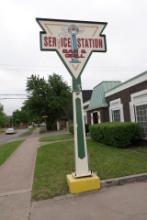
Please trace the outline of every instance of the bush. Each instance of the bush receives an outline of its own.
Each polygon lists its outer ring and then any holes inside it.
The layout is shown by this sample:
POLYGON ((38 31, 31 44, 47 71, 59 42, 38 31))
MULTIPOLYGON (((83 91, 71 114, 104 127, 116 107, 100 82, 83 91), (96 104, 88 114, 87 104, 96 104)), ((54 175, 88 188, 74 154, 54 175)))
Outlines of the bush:
MULTIPOLYGON (((69 126, 69 132, 72 134, 74 134, 74 127, 72 123, 70 123, 69 126)), ((89 133, 89 124, 85 124, 85 132, 86 134, 89 133)))
POLYGON ((47 130, 50 131, 56 131, 57 130, 57 126, 56 121, 53 122, 47 121, 47 130))
POLYGON ((125 147, 130 145, 140 140, 140 129, 138 124, 137 123, 127 122, 113 122, 111 123, 105 123, 93 125, 90 126, 90 135, 92 139, 98 142, 103 143, 109 145, 120 147, 125 147))
POLYGON ((69 125, 69 132, 72 134, 74 134, 74 128, 72 123, 70 124, 69 125))

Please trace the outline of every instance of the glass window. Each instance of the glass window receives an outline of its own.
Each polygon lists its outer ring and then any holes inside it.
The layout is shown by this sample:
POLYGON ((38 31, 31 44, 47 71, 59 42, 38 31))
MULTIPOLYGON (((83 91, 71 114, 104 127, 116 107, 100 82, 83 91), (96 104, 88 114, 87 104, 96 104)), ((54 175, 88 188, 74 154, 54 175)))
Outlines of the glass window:
POLYGON ((95 112, 93 114, 93 123, 96 124, 98 123, 98 114, 99 113, 95 112))
POLYGON ((119 121, 120 123, 120 110, 119 109, 117 110, 112 110, 112 121, 119 121))
POLYGON ((140 126, 142 130, 143 136, 145 138, 147 138, 147 104, 142 105, 136 106, 136 121, 139 122, 140 126))

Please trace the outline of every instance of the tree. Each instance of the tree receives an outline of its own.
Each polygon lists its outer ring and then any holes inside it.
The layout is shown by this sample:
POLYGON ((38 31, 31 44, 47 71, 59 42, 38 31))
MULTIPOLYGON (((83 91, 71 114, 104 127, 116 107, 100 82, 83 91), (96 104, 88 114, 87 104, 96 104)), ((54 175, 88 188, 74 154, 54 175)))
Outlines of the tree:
POLYGON ((71 94, 71 90, 70 88, 60 75, 54 74, 50 76, 49 76, 47 81, 46 82, 44 78, 40 78, 39 76, 33 75, 27 80, 27 87, 26 89, 29 94, 28 98, 25 102, 24 108, 27 109, 34 118, 38 118, 38 120, 43 120, 44 116, 46 116, 46 120, 48 125, 49 130, 55 123, 55 122, 63 117, 67 117, 68 113, 71 108, 72 98, 71 94))
POLYGON ((3 109, 3 107, 0 103, 0 127, 3 127, 7 125, 8 123, 8 118, 4 112, 3 109))
POLYGON ((26 111, 23 109, 19 110, 14 111, 12 116, 13 120, 13 124, 16 126, 20 125, 20 123, 27 124, 29 121, 29 116, 27 112, 28 111, 26 111))

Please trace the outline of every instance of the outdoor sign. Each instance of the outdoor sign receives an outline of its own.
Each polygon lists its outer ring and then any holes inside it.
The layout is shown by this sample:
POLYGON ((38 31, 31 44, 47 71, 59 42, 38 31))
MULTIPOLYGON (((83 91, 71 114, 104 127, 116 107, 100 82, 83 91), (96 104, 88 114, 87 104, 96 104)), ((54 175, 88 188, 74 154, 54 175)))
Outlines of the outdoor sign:
POLYGON ((101 34, 105 27, 107 23, 99 22, 91 22, 79 21, 59 20, 47 19, 37 18, 37 21, 43 30, 40 34, 40 42, 41 50, 48 51, 56 51, 61 58, 69 72, 76 78, 81 74, 87 62, 90 57, 92 52, 106 52, 106 44, 105 35, 101 34))
POLYGON ((90 176, 91 172, 88 166, 88 161, 86 141, 85 132, 85 126, 83 114, 83 102, 82 97, 81 78, 81 74, 84 68, 92 53, 93 52, 106 52, 106 38, 102 33, 107 23, 103 22, 82 21, 66 20, 47 19, 41 18, 36 18, 37 21, 43 31, 40 32, 40 49, 43 51, 56 51, 66 67, 72 77, 73 87, 73 101, 74 123, 74 131, 75 153, 75 177, 79 177, 90 176))

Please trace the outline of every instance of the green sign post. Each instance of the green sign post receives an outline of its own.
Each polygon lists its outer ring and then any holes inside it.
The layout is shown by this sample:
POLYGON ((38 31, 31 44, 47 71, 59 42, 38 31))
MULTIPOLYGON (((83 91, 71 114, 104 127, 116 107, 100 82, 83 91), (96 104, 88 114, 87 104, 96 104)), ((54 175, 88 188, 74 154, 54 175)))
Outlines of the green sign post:
POLYGON ((103 22, 82 21, 68 20, 62 20, 50 19, 38 18, 36 19, 43 31, 40 34, 40 47, 42 51, 56 51, 59 56, 68 70, 72 77, 73 89, 73 102, 74 124, 74 135, 75 157, 75 172, 70 175, 67 175, 67 181, 71 192, 75 193, 95 189, 100 187, 100 183, 99 178, 89 170, 87 150, 85 132, 85 127, 83 113, 82 87, 81 84, 81 75, 93 51, 94 52, 106 52, 106 40, 105 35, 101 35, 107 23, 103 22))

